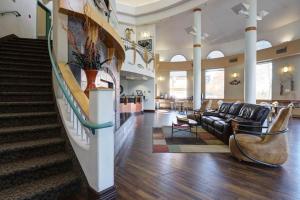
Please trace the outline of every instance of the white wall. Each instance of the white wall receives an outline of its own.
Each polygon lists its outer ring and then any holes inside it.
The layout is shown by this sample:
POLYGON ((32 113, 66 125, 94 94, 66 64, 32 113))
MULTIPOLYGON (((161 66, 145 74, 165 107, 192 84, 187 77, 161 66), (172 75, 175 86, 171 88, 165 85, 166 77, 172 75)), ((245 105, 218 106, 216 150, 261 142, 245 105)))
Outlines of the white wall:
POLYGON ((127 95, 132 95, 132 94, 136 95, 136 90, 142 90, 144 95, 145 95, 144 104, 144 110, 155 110, 155 90, 154 79, 152 78, 147 79, 149 80, 121 80, 121 85, 122 85, 124 89, 124 93, 127 95))
POLYGON ((120 37, 126 38, 125 36, 125 32, 126 28, 130 28, 133 29, 134 33, 131 34, 131 39, 132 41, 136 41, 136 27, 132 25, 129 25, 120 23, 119 26, 120 33, 118 33, 122 36, 120 37))
POLYGON ((149 39, 150 38, 143 38, 141 35, 142 32, 149 32, 152 40, 152 52, 155 52, 156 48, 156 25, 154 24, 149 24, 151 25, 147 25, 137 26, 136 29, 136 38, 137 42, 139 40, 149 39))
POLYGON ((11 0, 1 0, 0 3, 0 12, 7 11, 18 11, 21 15, 21 17, 15 17, 15 16, 11 14, 3 16, 0 16, 0 37, 2 37, 10 34, 14 34, 20 37, 31 38, 36 38, 36 23, 37 5, 37 1, 35 0, 16 0, 16 3, 11 0))

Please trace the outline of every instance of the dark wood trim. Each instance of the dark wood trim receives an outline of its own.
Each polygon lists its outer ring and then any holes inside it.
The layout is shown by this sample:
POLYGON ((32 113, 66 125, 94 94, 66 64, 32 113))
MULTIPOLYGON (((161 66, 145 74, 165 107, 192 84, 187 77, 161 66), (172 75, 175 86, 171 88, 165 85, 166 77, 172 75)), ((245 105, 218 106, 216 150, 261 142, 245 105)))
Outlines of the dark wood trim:
POLYGON ((201 13, 202 9, 200 8, 195 8, 193 11, 193 12, 200 11, 201 13))
POLYGON ((156 111, 154 110, 144 110, 144 112, 149 112, 154 113, 156 111))
POLYGON ((258 29, 256 27, 252 26, 248 27, 245 29, 245 32, 252 31, 256 31, 258 29))
POLYGON ((196 48, 198 47, 201 48, 201 44, 194 44, 193 47, 196 48))
POLYGON ((88 200, 112 200, 116 199, 117 194, 116 189, 116 188, 117 187, 114 186, 110 187, 100 192, 95 191, 93 188, 89 187, 88 190, 88 200))
POLYGON ((4 42, 14 38, 19 38, 14 34, 9 34, 11 35, 7 35, 5 36, 0 38, 0 44, 4 42))

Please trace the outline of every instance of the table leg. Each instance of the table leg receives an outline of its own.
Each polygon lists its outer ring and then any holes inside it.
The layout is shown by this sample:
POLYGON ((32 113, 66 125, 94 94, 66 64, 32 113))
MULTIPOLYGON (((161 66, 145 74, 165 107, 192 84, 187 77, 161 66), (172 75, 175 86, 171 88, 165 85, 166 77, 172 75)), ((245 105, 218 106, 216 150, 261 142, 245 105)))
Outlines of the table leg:
POLYGON ((174 124, 172 122, 172 131, 171 136, 173 139, 173 128, 174 124))

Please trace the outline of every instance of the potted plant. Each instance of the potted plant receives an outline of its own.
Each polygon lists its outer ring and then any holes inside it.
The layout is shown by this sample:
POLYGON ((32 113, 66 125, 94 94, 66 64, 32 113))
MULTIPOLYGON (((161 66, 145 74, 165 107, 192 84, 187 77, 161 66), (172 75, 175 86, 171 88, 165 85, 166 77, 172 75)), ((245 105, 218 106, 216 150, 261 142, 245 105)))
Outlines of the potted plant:
POLYGON ((84 70, 86 75, 87 81, 87 86, 84 92, 88 97, 89 95, 89 90, 90 90, 96 87, 95 82, 98 71, 101 69, 104 64, 110 60, 111 59, 106 59, 102 61, 101 60, 101 56, 100 51, 92 41, 91 41, 88 36, 85 42, 84 51, 82 52, 77 49, 79 48, 75 48, 75 51, 72 51, 72 55, 74 56, 74 60, 69 63, 73 64, 79 67, 84 70))

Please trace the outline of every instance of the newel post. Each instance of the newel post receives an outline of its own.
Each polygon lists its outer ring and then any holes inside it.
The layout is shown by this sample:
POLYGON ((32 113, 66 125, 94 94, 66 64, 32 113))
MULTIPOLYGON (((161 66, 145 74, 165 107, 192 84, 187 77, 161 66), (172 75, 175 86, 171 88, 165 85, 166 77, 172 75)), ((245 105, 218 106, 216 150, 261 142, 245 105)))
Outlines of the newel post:
MULTIPOLYGON (((96 130, 96 133, 90 139, 90 156, 89 160, 91 160, 90 173, 91 171, 92 181, 88 184, 90 184, 89 193, 89 199, 93 200, 96 199, 115 199, 116 195, 116 191, 114 183, 114 127, 107 128, 101 129, 96 130)), ((89 91, 89 113, 91 121, 98 124, 108 122, 114 120, 113 99, 113 90, 106 88, 97 88, 89 91)))

